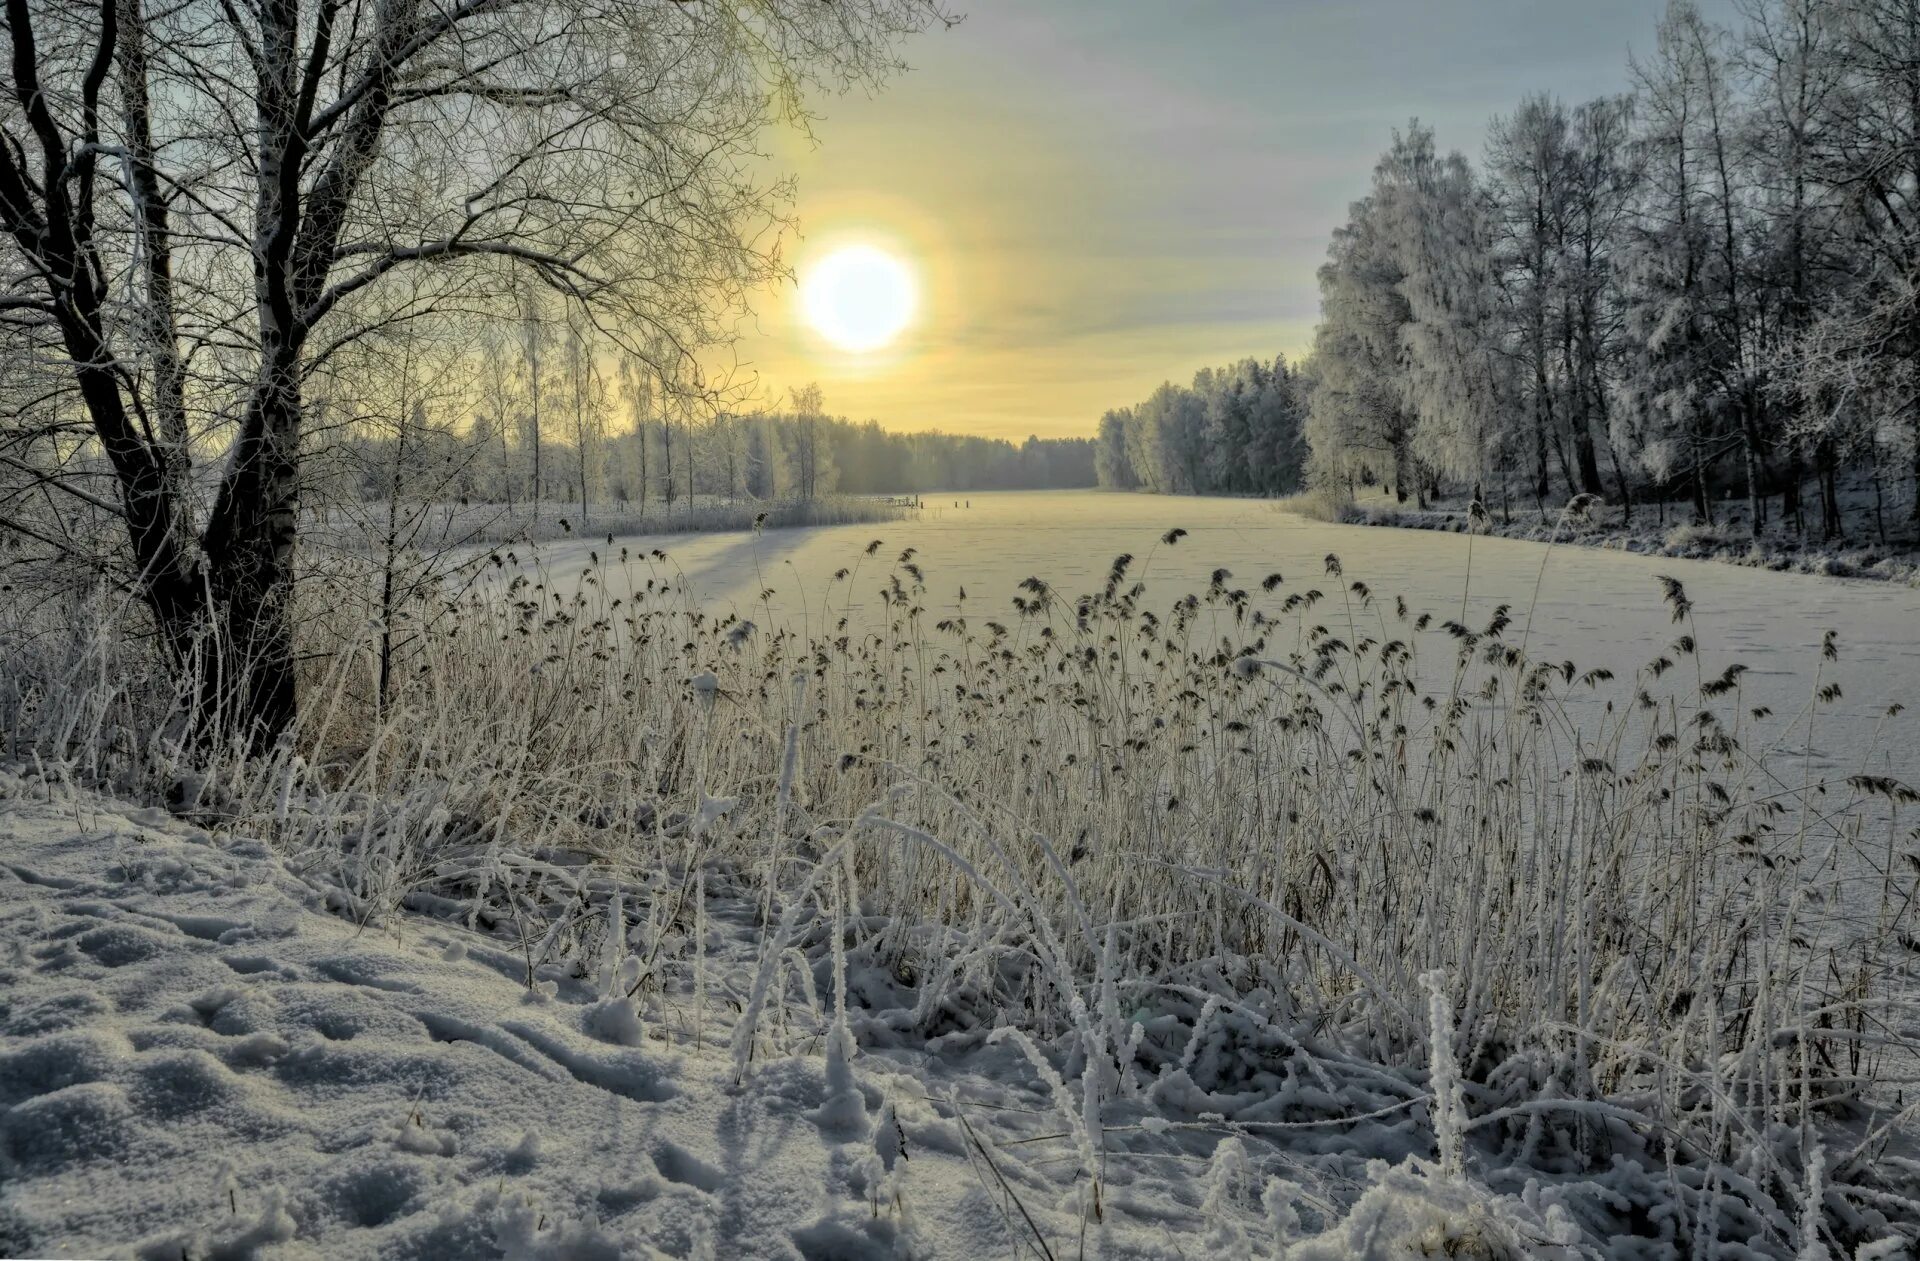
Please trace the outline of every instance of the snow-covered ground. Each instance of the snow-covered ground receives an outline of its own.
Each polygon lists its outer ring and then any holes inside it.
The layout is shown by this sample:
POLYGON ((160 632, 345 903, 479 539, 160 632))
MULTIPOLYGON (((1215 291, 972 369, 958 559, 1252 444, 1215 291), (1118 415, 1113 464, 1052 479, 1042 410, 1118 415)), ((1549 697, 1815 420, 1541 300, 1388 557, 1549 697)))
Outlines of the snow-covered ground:
MULTIPOLYGON (((418 914, 381 928, 359 926, 342 895, 251 843, 21 773, 0 773, 0 919, 8 942, 0 989, 0 1255, 13 1256, 508 1258, 1257 1257, 1582 1256, 1602 1242, 1574 1224, 1587 1182, 1543 1190, 1503 1175, 1511 1195, 1422 1160, 1436 1151, 1427 1082, 1337 1056, 1319 1057, 1271 1030, 1266 1075, 1241 1092, 1205 1092, 1197 1065, 1120 1083, 1088 1131, 1076 1127, 1077 1090, 1044 1080, 1019 1042, 978 1028, 915 1043, 900 1037, 911 998, 898 977, 851 975, 847 1028, 866 1049, 837 1064, 833 1027, 810 1006, 779 1012, 743 1081, 727 1043, 752 983, 754 907, 717 889, 705 911, 707 972, 675 982, 641 1011, 620 995, 637 966, 589 977, 541 964, 528 987, 528 944, 511 933, 418 914), (1096 1206, 1085 1170, 1090 1145, 1102 1184, 1096 1206)), ((1633 1200, 1655 1173, 1624 1162, 1600 1193, 1633 1200)))
POLYGON ((1310 523, 1248 502, 1061 493, 936 499, 916 523, 673 540, 584 539, 501 555, 507 600, 477 603, 407 661, 420 675, 380 714, 322 708, 305 745, 207 770, 150 735, 158 725, 86 643, 41 672, 18 761, 0 775, 0 1254, 213 1257, 1283 1257, 1879 1258, 1906 1254, 1920 1228, 1920 1174, 1907 1112, 1914 1016, 1906 789, 1845 771, 1920 761, 1887 709, 1920 674, 1910 631, 1920 592, 1568 548, 1310 523), (1549 727, 1488 709, 1462 726, 1471 760, 1425 761, 1429 709, 1396 671, 1461 670, 1424 701, 1497 682, 1549 727), (1680 754, 1596 759, 1560 736, 1610 701, 1680 754), (1074 606, 1123 552, 1148 591, 1074 606), (1632 667, 1689 633, 1703 657, 1642 681, 1632 667), (1839 686, 1818 708, 1813 757, 1788 757, 1805 697, 1839 686), (79 775, 174 804, 179 818, 76 788, 79 775), (1243 669, 1237 645, 1268 637, 1300 658, 1243 669), (1333 686, 1382 697, 1380 718, 1340 707, 1333 686), (1725 783, 1729 731, 1757 755, 1725 783), (1560 657, 1618 673, 1590 687, 1560 657), (1777 748, 1747 715, 1777 708, 1777 748))
MULTIPOLYGON (((556 585, 574 581, 595 555, 660 548, 670 559, 639 571, 670 578, 683 574, 704 606, 815 633, 829 633, 840 617, 869 627, 879 617, 881 588, 895 556, 909 548, 926 575, 928 612, 940 618, 958 611, 963 590, 974 614, 1001 616, 1022 580, 1039 576, 1067 599, 1100 587, 1116 555, 1130 554, 1149 591, 1143 605, 1163 609, 1181 594, 1205 591, 1216 568, 1229 571, 1229 585, 1255 590, 1273 572, 1286 579, 1275 597, 1316 587, 1336 594, 1341 584, 1323 573, 1327 555, 1339 556, 1347 580, 1361 579, 1382 602, 1404 598, 1413 609, 1481 625, 1501 605, 1511 606, 1516 636, 1538 655, 1630 678, 1683 630, 1673 625, 1657 576, 1677 577, 1692 600, 1702 665, 1710 673, 1743 663, 1742 701, 1771 710, 1772 740, 1796 752, 1806 744, 1803 715, 1817 674, 1841 687, 1815 729, 1810 768, 1817 773, 1878 772, 1920 783, 1920 746, 1902 726, 1920 712, 1920 587, 1728 566, 1701 561, 1505 539, 1324 524, 1255 500, 1068 491, 927 494, 919 519, 885 524, 786 530, 759 535, 588 537, 536 549, 556 585), (1840 659, 1822 664, 1821 642, 1835 631, 1840 659), (1160 536, 1176 527, 1188 532, 1174 548, 1160 545, 1160 536), (1886 709, 1895 701, 1910 707, 1906 718, 1889 720, 1886 709), (864 551, 875 538, 886 544, 872 557, 864 551)), ((596 573, 613 591, 621 575, 611 570, 596 573)))

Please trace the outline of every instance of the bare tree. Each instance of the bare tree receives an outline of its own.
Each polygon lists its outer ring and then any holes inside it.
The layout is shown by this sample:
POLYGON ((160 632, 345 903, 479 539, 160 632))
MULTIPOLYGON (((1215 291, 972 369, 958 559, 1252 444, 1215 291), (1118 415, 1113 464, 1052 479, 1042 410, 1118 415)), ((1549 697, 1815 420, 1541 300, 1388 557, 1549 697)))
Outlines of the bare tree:
POLYGON ((796 446, 796 484, 799 498, 814 499, 818 477, 819 453, 818 426, 824 407, 822 390, 816 382, 791 391, 791 403, 797 423, 796 446))
POLYGON ((524 301, 519 314, 522 358, 521 370, 527 402, 523 420, 525 439, 531 458, 531 483, 529 491, 534 520, 538 520, 546 487, 543 472, 543 441, 544 419, 542 408, 547 373, 543 355, 550 338, 536 300, 530 297, 524 301))
POLYGON ((476 427, 484 426, 487 438, 498 442, 498 476, 496 486, 510 514, 514 503, 514 463, 510 440, 509 408, 513 394, 511 369, 498 322, 488 321, 484 327, 481 348, 481 395, 483 407, 476 420, 476 427))
POLYGON ((621 389, 629 409, 630 419, 629 441, 632 445, 636 470, 635 482, 642 518, 645 514, 648 492, 648 415, 652 405, 653 389, 651 370, 645 360, 631 354, 622 353, 619 363, 621 389))
POLYGON ((569 407, 572 415, 576 463, 576 481, 583 522, 590 519, 592 493, 605 427, 605 390, 594 354, 594 345, 589 333, 577 321, 569 323, 565 343, 569 407))
MULTIPOLYGON (((434 306, 487 303, 520 270, 622 336, 650 336, 680 359, 725 336, 745 296, 778 266, 768 245, 784 214, 784 188, 755 181, 746 160, 770 114, 799 118, 806 83, 878 80, 895 67, 894 39, 940 17, 933 0, 761 0, 751 5, 640 0, 192 0, 153 10, 142 0, 62 7, 4 0, 9 106, 0 117, 0 226, 13 247, 0 305, 27 351, 65 361, 94 437, 112 466, 129 547, 128 580, 145 599, 169 652, 199 674, 201 713, 246 732, 255 745, 278 737, 295 717, 294 645, 289 609, 299 517, 303 383, 309 370, 366 330, 360 307, 392 273, 432 268, 450 279, 420 288, 434 306), (217 443, 227 454, 210 507, 196 503, 192 465, 217 443)), ((405 321, 409 307, 374 305, 379 321, 405 321)))

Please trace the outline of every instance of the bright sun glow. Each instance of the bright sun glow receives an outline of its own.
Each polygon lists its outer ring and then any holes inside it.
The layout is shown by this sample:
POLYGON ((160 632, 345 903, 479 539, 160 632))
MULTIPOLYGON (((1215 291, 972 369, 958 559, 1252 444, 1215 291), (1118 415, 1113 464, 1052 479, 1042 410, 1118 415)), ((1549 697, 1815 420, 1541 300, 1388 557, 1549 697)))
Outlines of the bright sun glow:
POLYGON ((807 320, 815 330, 835 346, 852 353, 877 350, 895 339, 913 316, 916 303, 916 287, 910 269, 896 256, 868 244, 839 248, 808 268, 801 281, 800 298, 807 320))

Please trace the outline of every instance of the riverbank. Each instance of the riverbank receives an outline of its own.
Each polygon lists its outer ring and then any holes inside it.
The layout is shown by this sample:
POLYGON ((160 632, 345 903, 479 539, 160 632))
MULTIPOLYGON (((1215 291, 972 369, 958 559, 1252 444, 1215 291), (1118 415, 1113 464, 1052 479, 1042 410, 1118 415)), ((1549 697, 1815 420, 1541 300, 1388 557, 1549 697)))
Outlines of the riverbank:
POLYGON ((1282 502, 1285 509, 1319 520, 1348 524, 1480 535, 1737 565, 1750 568, 1832 577, 1879 580, 1920 587, 1920 552, 1893 539, 1887 544, 1842 540, 1824 541, 1773 528, 1755 539, 1742 521, 1702 526, 1679 520, 1688 510, 1670 506, 1666 524, 1659 521, 1656 508, 1639 505, 1630 524, 1617 507, 1601 504, 1582 512, 1563 510, 1545 515, 1531 508, 1503 522, 1498 513, 1473 521, 1465 500, 1439 502, 1422 510, 1380 499, 1327 505, 1304 496, 1282 502))

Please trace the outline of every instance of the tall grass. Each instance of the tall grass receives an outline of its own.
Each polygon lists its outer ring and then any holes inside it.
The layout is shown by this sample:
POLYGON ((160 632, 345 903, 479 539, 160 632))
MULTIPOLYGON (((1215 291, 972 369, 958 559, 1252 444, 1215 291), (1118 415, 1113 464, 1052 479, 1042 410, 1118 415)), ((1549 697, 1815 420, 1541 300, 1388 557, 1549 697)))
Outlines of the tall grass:
POLYGON ((1354 519, 1356 509, 1351 496, 1337 487, 1323 485, 1309 487, 1297 493, 1273 501, 1274 510, 1302 516, 1308 519, 1329 524, 1342 524, 1354 519))
MULTIPOLYGON (((779 1045, 787 1006, 818 1007, 810 978, 796 996, 786 962, 795 944, 819 953, 840 905, 856 908, 860 956, 913 988, 916 1036, 1015 1025, 1022 1046, 1048 1049, 1081 1094, 1055 1083, 1077 1144, 1100 1152, 1102 1104, 1143 1074, 1205 1111, 1293 1079, 1295 1053, 1350 1077, 1377 1063, 1419 1084, 1451 1044, 1459 1078, 1436 1072, 1445 1164, 1514 1162, 1579 1180, 1631 1158, 1652 1172, 1610 1192, 1614 1228, 1661 1232, 1681 1255, 1715 1255, 1723 1239, 1782 1254, 1920 1211, 1887 1177, 1912 1108, 1916 860, 1903 811, 1920 797, 1890 779, 1817 779, 1808 763, 1762 751, 1788 737, 1811 745, 1837 690, 1816 665, 1802 712, 1771 716, 1742 699, 1742 668, 1706 669, 1683 588, 1665 583, 1675 636, 1630 678, 1529 656, 1507 608, 1477 625, 1422 613, 1345 575, 1334 556, 1311 585, 1215 573, 1204 589, 1151 605, 1132 557, 1118 557, 1100 589, 1071 599, 1034 576, 1006 609, 964 599, 951 617, 931 615, 919 558, 874 545, 816 598, 810 636, 700 609, 666 556, 611 547, 567 574, 498 555, 485 581, 422 623, 391 703, 377 709, 364 648, 316 662, 297 738, 274 758, 208 757, 166 743, 168 702, 107 616, 78 639, 1 628, 14 655, 0 705, 14 753, 180 800, 222 825, 269 837, 298 865, 327 875, 343 912, 378 923, 404 907, 457 915, 516 938, 532 985, 544 961, 600 962, 609 888, 621 888, 659 930, 637 987, 690 973, 697 882, 730 881, 764 906, 763 962, 733 1039, 741 1068, 779 1045), (851 614, 854 583, 880 585, 880 611, 870 625, 851 614)), ((311 610, 310 631, 365 645, 367 604, 333 590, 311 610)), ((1290 1089, 1281 1117, 1338 1116, 1338 1098, 1290 1089)))

